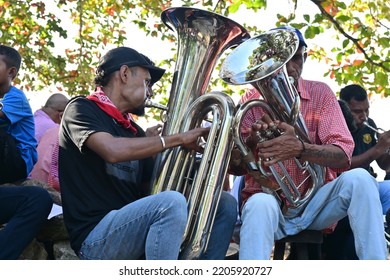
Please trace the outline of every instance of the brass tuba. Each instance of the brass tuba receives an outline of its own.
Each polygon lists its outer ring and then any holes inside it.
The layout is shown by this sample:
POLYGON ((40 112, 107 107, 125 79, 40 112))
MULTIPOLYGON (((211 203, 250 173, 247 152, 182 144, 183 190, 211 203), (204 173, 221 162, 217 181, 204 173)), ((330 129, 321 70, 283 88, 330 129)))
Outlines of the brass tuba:
MULTIPOLYGON (((319 187, 323 185, 325 169, 321 166, 306 162, 301 163, 297 158, 292 159, 302 172, 303 181, 295 182, 287 171, 285 164, 281 161, 265 170, 261 160, 257 161, 249 148, 245 145, 245 141, 240 132, 240 128, 243 116, 253 108, 258 106, 274 120, 280 120, 294 126, 297 135, 302 141, 310 143, 306 126, 299 110, 300 106, 300 98, 296 89, 289 79, 285 66, 298 49, 299 41, 294 31, 278 29, 270 31, 250 39, 239 46, 228 55, 221 67, 220 76, 225 82, 236 85, 250 84, 257 89, 264 100, 257 99, 249 100, 240 106, 235 116, 233 127, 234 140, 243 157, 249 159, 247 163, 249 169, 256 172, 260 172, 261 176, 275 180, 279 187, 278 191, 263 187, 264 191, 273 194, 284 208, 284 215, 288 217, 299 215, 315 193, 319 187), (310 182, 309 187, 305 190, 300 189, 306 182, 310 182)), ((272 128, 259 135, 259 141, 265 141, 279 136, 281 132, 272 128)))
POLYGON ((193 151, 189 151, 181 147, 165 150, 157 156, 152 178, 151 189, 152 194, 167 190, 175 190, 184 194, 188 203, 188 220, 179 259, 197 259, 201 254, 206 249, 226 175, 233 143, 231 128, 234 115, 235 104, 229 96, 221 92, 206 92, 213 68, 221 54, 229 48, 239 44, 250 37, 247 31, 242 26, 227 18, 211 12, 188 7, 179 7, 165 10, 161 16, 164 23, 171 29, 177 31, 178 41, 178 51, 171 91, 166 110, 166 121, 161 135, 169 135, 189 130, 202 125, 206 119, 210 119, 210 132, 204 147, 204 153, 200 156, 193 151))

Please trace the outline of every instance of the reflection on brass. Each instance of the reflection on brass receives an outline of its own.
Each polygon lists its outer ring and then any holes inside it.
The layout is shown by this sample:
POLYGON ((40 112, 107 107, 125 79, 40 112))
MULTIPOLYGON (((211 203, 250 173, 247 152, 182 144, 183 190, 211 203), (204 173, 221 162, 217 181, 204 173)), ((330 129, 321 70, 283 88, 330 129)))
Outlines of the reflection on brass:
POLYGON ((291 55, 295 50, 294 46, 298 41, 296 37, 293 33, 289 32, 273 32, 265 35, 263 40, 258 40, 259 46, 253 50, 251 55, 248 58, 249 61, 247 69, 246 78, 247 81, 252 81, 263 77, 265 73, 269 72, 270 67, 283 64, 288 60, 291 55))

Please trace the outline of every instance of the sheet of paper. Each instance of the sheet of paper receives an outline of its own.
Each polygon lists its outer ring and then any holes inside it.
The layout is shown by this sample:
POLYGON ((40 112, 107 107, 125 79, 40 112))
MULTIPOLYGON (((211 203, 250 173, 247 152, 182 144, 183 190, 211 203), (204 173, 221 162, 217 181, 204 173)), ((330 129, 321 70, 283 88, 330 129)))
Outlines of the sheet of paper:
POLYGON ((52 209, 50 213, 49 214, 47 219, 50 219, 54 217, 62 214, 63 213, 62 208, 63 207, 54 203, 53 204, 52 209))

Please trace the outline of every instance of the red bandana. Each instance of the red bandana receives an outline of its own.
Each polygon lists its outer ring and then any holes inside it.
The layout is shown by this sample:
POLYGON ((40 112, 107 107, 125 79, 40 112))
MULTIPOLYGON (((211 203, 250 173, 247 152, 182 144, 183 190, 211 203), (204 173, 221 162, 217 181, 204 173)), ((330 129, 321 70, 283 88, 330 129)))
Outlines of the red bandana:
POLYGON ((137 130, 131 123, 132 118, 130 114, 122 115, 118 109, 107 96, 102 90, 99 86, 97 90, 87 97, 89 99, 93 101, 106 113, 110 116, 118 123, 124 127, 124 128, 129 129, 135 134, 137 133, 137 130))

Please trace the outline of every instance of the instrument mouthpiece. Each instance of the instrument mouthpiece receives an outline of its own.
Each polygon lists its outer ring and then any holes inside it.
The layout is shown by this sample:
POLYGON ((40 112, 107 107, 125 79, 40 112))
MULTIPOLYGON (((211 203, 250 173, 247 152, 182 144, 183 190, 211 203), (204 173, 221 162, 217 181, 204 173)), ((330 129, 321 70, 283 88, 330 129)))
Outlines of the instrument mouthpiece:
POLYGON ((150 108, 154 108, 159 109, 165 111, 167 111, 167 106, 157 103, 154 102, 149 99, 146 99, 145 102, 145 107, 150 108))

